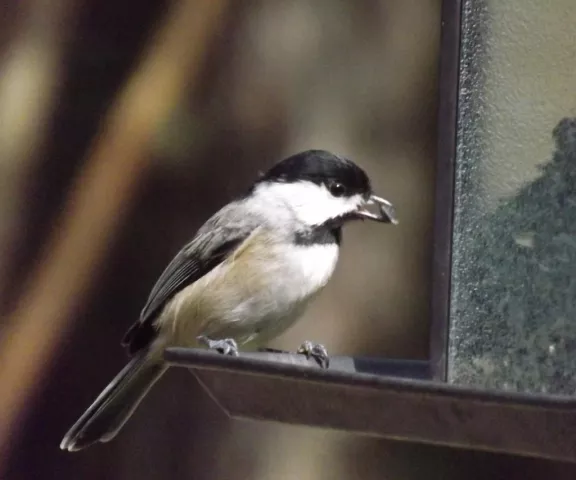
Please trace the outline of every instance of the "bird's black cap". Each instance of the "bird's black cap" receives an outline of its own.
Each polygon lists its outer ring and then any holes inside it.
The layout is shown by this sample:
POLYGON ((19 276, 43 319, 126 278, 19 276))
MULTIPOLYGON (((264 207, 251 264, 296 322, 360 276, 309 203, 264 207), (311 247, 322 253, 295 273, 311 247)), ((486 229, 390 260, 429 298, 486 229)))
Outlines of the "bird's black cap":
POLYGON ((291 156, 279 162, 261 177, 257 182, 283 182, 287 183, 299 181, 308 181, 318 184, 325 184, 329 182, 337 182, 343 185, 349 195, 358 194, 367 194, 371 192, 371 186, 367 174, 353 162, 324 150, 309 150, 291 156))

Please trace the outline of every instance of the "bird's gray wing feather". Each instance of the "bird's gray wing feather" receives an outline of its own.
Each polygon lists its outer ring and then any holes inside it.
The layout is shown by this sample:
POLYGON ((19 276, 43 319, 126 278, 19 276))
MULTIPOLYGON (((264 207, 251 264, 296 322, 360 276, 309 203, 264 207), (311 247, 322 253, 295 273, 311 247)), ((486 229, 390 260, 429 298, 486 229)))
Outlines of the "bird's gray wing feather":
POLYGON ((237 204, 235 209, 226 207, 208 221, 198 232, 194 239, 177 254, 157 280, 141 313, 140 318, 127 332, 122 342, 132 354, 146 347, 153 341, 157 334, 155 320, 169 300, 180 291, 205 275, 231 255, 242 243, 258 225, 258 220, 242 210, 237 204))

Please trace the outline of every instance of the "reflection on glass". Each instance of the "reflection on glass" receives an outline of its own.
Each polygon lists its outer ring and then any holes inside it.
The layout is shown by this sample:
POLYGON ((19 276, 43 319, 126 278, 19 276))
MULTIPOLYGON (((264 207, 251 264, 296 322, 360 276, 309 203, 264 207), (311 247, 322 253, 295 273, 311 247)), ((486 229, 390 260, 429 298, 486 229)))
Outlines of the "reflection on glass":
POLYGON ((576 111, 576 98, 573 94, 574 62, 566 59, 576 57, 573 27, 576 16, 565 0, 545 2, 532 1, 464 0, 460 83, 449 362, 449 380, 456 383, 529 392, 576 393, 576 118, 567 118, 576 111), (566 34, 573 40, 571 46, 566 43, 566 34))

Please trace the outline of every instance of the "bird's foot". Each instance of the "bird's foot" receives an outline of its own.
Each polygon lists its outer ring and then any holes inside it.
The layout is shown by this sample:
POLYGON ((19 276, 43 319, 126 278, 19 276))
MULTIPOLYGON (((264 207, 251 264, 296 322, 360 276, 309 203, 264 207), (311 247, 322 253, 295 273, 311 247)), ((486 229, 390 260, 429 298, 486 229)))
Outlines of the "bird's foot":
POLYGON ((313 358, 318 363, 321 368, 327 369, 329 366, 329 358, 328 353, 326 349, 323 345, 314 343, 309 341, 305 341, 299 348, 297 351, 298 354, 302 354, 306 356, 306 358, 313 358))
POLYGON ((224 355, 234 356, 238 356, 238 347, 236 342, 234 339, 230 338, 215 340, 209 338, 205 336, 200 336, 196 338, 200 343, 206 345, 210 350, 214 350, 224 355))

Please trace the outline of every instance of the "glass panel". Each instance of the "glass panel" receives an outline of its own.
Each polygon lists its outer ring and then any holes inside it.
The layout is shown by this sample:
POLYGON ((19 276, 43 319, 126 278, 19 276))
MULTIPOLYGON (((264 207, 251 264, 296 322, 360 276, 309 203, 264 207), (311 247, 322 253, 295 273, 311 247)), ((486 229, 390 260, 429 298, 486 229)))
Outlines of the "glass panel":
POLYGON ((574 393, 576 385, 576 118, 576 90, 576 9, 572 0, 465 0, 463 7, 460 76, 450 334, 448 377, 454 383, 531 392, 574 393))

